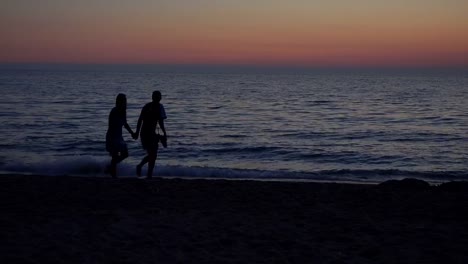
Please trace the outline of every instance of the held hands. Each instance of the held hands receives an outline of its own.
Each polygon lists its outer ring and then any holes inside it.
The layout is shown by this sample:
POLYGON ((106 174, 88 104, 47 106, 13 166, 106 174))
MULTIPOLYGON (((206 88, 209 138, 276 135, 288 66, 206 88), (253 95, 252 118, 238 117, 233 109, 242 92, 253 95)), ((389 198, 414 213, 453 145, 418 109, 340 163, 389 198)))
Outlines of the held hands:
POLYGON ((133 139, 136 140, 138 139, 138 133, 134 133, 132 132, 131 134, 133 139))

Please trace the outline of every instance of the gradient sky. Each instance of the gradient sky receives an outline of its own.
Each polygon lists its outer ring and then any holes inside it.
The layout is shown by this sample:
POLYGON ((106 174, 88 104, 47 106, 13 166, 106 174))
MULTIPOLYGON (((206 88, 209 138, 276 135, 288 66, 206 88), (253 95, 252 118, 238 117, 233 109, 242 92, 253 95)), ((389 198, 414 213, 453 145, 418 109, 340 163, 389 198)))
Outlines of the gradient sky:
POLYGON ((115 63, 271 65, 326 67, 333 66, 403 66, 407 67, 458 66, 468 66, 468 0, 329 0, 325 1, 303 0, 239 0, 235 1, 219 0, 132 0, 82 0, 78 1, 54 0, 3 0, 0 4, 0 63, 115 63))

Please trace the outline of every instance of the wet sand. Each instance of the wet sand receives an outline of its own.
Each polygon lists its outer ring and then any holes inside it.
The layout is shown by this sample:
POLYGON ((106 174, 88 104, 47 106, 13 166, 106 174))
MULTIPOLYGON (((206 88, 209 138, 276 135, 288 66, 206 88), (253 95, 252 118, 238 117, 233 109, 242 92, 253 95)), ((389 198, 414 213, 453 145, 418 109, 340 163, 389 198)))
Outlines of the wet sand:
POLYGON ((37 176, 12 175, 0 175, 0 263, 468 263, 468 182, 450 183, 430 187, 426 182, 407 180, 376 185, 208 180, 158 179, 152 180, 37 176))

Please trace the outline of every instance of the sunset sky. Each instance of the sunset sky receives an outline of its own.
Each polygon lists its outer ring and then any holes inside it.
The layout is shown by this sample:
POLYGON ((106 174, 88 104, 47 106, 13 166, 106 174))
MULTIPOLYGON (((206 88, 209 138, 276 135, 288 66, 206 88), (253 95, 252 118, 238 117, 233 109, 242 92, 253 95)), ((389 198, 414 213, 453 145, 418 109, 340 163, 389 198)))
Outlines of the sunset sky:
POLYGON ((319 67, 342 66, 360 66, 447 67, 468 66, 468 1, 464 0, 329 0, 325 1, 305 0, 239 0, 235 1, 219 0, 82 0, 78 1, 54 0, 8 0, 0 2, 0 63, 85 63, 186 64, 265 65, 286 65, 319 67))

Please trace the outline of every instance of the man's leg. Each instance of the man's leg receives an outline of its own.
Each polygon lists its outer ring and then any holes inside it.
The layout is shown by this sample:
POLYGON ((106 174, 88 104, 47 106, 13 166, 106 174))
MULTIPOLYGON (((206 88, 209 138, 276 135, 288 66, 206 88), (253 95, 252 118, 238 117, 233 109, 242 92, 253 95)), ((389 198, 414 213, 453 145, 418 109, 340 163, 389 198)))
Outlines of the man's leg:
POLYGON ((141 170, 143 165, 144 167, 144 164, 148 163, 149 157, 148 159, 148 156, 149 155, 145 156, 137 166, 136 169, 138 178, 139 177, 141 176, 141 170))
POLYGON ((153 170, 155 166, 155 162, 157 157, 157 146, 156 149, 155 149, 148 151, 148 169, 147 178, 150 179, 151 179, 153 174, 153 170))

